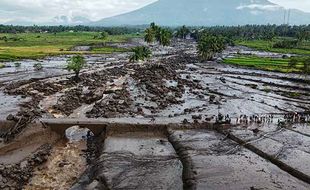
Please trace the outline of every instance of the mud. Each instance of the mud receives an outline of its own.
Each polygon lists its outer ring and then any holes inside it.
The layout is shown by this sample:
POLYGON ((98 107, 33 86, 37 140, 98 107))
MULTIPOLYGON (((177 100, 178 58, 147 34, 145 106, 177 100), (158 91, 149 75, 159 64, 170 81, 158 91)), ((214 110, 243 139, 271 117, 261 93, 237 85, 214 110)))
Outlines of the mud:
POLYGON ((185 167, 183 175, 183 179, 186 185, 186 189, 308 189, 310 186, 284 172, 269 162, 250 151, 242 147, 239 147, 238 144, 228 139, 224 136, 213 131, 205 130, 170 130, 170 139, 180 156, 185 167))
POLYGON ((86 162, 86 157, 81 155, 84 154, 83 150, 85 150, 86 146, 85 142, 80 141, 82 142, 76 143, 59 142, 52 148, 50 155, 46 161, 46 163, 37 168, 33 173, 33 176, 29 182, 24 188, 25 189, 33 190, 50 189, 68 189, 74 184, 78 177, 83 173, 86 168, 87 163, 86 162))
MULTIPOLYGON (((197 58, 195 41, 173 41, 172 46, 163 48, 155 44, 150 46, 154 56, 145 62, 128 63, 128 53, 117 53, 106 55, 85 55, 88 65, 82 70, 79 81, 74 80, 74 75, 64 70, 68 56, 48 58, 36 61, 24 60, 20 69, 10 67, 0 70, 0 105, 4 107, 0 111, 0 116, 8 119, 13 123, 12 127, 2 127, 0 136, 3 143, 0 149, 1 175, 2 185, 9 185, 11 189, 45 189, 184 189, 310 189, 306 179, 298 176, 298 172, 307 178, 310 174, 307 165, 309 161, 308 149, 309 145, 310 77, 296 74, 287 74, 263 71, 221 64, 220 60, 202 63, 197 58), (27 126, 35 120, 39 121, 43 119, 79 119, 88 118, 109 123, 142 124, 187 124, 187 126, 221 126, 215 131, 200 129, 183 130, 170 128, 168 135, 165 130, 124 130, 108 131, 100 136, 95 137, 76 127, 72 137, 80 140, 73 142, 54 136, 48 126, 44 132, 34 133, 27 126), (45 66, 41 72, 33 70, 32 65, 40 61, 45 66), (25 140, 30 143, 23 143, 22 137, 28 134, 33 138, 25 140), (286 165, 280 168, 279 163, 286 165), (75 132, 82 133, 75 136, 75 132), (245 145, 251 145, 254 149, 245 145)), ((243 54, 252 54, 263 57, 280 57, 284 55, 257 51, 242 47, 233 47, 226 50, 221 57, 243 54)), ((131 42, 123 44, 113 44, 120 47, 131 47, 144 44, 141 40, 136 39, 131 42)), ((5 63, 11 66, 15 63, 5 63)))
POLYGON ((87 185, 76 185, 74 189, 90 189, 94 188, 103 189, 183 189, 182 176, 182 165, 175 152, 172 146, 167 139, 166 136, 158 132, 145 132, 141 131, 131 132, 117 132, 109 131, 105 139, 100 156, 96 162, 94 170, 93 179, 90 180, 87 185))

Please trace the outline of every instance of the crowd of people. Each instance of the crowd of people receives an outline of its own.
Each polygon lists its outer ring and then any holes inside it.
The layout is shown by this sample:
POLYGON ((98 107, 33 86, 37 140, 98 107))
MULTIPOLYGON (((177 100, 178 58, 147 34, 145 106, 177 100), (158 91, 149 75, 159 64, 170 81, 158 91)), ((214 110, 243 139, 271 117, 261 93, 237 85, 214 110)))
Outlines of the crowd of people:
MULTIPOLYGON (((251 115, 249 116, 245 114, 243 114, 236 118, 236 124, 250 124, 257 123, 255 124, 269 123, 273 123, 275 119, 275 115, 276 114, 260 114, 262 115, 257 114, 251 115)), ((284 114, 284 116, 280 115, 279 117, 276 117, 278 119, 278 123, 282 122, 289 123, 309 123, 310 121, 310 112, 303 112, 299 113, 295 112, 290 113, 284 114)), ((224 115, 220 113, 215 117, 216 123, 225 123, 229 124, 233 121, 229 114, 225 115, 224 115)))

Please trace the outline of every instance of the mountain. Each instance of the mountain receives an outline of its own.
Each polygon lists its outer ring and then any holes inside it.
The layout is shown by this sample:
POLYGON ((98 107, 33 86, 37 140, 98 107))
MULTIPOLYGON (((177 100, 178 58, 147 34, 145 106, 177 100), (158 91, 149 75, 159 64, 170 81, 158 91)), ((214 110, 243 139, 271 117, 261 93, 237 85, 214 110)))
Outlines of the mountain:
MULTIPOLYGON (((147 24, 154 22, 161 25, 170 26, 190 25, 195 26, 229 25, 261 24, 284 24, 284 14, 286 10, 280 6, 272 3, 267 0, 189 0, 160 0, 135 11, 108 18, 92 23, 92 25, 103 26, 135 25, 147 24)), ((295 9, 290 11, 290 24, 294 24, 298 25, 303 24, 310 24, 310 13, 306 13, 295 9)))

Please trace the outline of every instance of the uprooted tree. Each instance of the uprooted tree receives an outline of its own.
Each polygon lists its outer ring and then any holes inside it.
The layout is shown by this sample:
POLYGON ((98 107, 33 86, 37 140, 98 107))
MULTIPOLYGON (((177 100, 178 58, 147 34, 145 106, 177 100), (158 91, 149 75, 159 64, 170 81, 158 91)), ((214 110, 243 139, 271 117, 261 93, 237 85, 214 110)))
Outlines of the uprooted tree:
POLYGON ((71 57, 67 62, 68 64, 66 68, 69 71, 73 71, 75 74, 75 79, 78 80, 79 80, 79 76, 80 72, 83 68, 85 66, 86 62, 83 56, 79 55, 78 55, 71 57))
POLYGON ((133 54, 130 56, 130 60, 128 61, 133 62, 141 60, 144 61, 146 59, 150 58, 152 53, 150 49, 144 46, 138 46, 140 47, 136 47, 132 49, 133 54))

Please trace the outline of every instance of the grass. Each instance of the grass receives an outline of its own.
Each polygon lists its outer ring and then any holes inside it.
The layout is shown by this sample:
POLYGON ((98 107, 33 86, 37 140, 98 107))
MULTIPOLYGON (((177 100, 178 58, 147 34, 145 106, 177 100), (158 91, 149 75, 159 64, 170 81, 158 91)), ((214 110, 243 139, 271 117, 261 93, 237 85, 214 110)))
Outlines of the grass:
POLYGON ((277 41, 282 40, 282 38, 278 38, 278 39, 272 41, 262 40, 247 40, 249 41, 240 40, 235 43, 238 45, 246 46, 248 47, 264 51, 267 51, 279 53, 293 54, 304 55, 310 55, 310 41, 304 42, 297 47, 295 48, 286 49, 284 48, 273 48, 273 46, 277 41))
POLYGON ((287 73, 293 73, 291 72, 297 73, 301 73, 303 68, 303 67, 302 63, 298 63, 296 67, 297 68, 290 68, 288 64, 289 60, 290 59, 278 58, 264 58, 253 56, 239 56, 232 58, 228 58, 224 60, 224 63, 229 64, 235 65, 248 67, 262 70, 273 71, 287 73))
POLYGON ((95 32, 63 32, 55 34, 49 33, 31 33, 11 34, 7 34, 1 33, 0 38, 6 36, 8 40, 0 40, 0 61, 4 61, 22 59, 34 59, 41 58, 47 56, 60 55, 65 54, 88 53, 95 53, 99 54, 103 53, 122 52, 127 50, 122 48, 110 47, 106 47, 104 44, 107 42, 124 42, 137 35, 121 35, 109 36, 106 40, 98 39, 94 39, 94 36, 99 34, 95 32), (80 52, 70 51, 71 48, 80 45, 90 45, 103 46, 99 48, 95 48, 90 52, 80 52))

